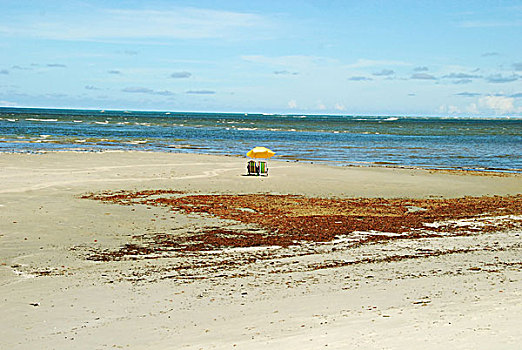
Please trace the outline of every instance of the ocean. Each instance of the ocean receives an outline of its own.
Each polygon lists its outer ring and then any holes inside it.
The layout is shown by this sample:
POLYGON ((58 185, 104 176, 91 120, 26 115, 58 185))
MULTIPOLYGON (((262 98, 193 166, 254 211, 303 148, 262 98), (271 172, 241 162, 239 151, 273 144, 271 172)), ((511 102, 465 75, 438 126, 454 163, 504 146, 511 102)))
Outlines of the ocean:
POLYGON ((266 146, 277 153, 273 159, 322 163, 343 166, 389 166, 522 172, 522 118, 468 118, 304 115, 156 112, 81 110, 22 108, 0 108, 0 152, 33 153, 70 150, 79 151, 129 150, 215 154, 241 156, 255 146, 266 146))

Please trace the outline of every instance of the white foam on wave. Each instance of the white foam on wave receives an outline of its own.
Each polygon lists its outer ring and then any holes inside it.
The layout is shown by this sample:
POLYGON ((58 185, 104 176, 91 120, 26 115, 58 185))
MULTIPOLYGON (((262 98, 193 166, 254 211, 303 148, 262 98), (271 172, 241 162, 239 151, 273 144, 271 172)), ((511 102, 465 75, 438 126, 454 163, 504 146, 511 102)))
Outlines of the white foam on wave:
POLYGON ((33 118, 27 118, 24 120, 29 121, 33 121, 50 122, 56 122, 59 120, 57 119, 49 119, 33 118))
POLYGON ((245 127, 241 128, 237 128, 236 130, 241 130, 239 131, 243 130, 247 130, 245 131, 252 130, 258 130, 258 128, 252 128, 245 127))

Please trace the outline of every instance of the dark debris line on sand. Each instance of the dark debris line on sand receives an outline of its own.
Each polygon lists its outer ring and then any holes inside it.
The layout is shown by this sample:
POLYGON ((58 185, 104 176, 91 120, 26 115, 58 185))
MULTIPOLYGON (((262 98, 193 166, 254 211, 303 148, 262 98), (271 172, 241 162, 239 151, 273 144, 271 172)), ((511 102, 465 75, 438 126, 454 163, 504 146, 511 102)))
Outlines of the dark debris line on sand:
POLYGON ((279 195, 259 194, 237 195, 188 195, 172 190, 150 190, 135 192, 108 192, 85 195, 81 198, 123 205, 133 205, 138 204, 168 207, 175 211, 187 214, 204 214, 249 225, 257 229, 237 230, 214 228, 203 228, 199 231, 182 236, 163 233, 154 235, 148 245, 128 244, 116 251, 105 251, 91 254, 89 259, 103 261, 120 260, 128 256, 146 255, 150 258, 159 257, 162 252, 189 252, 206 251, 227 248, 273 246, 286 247, 308 242, 328 242, 340 237, 356 237, 354 245, 393 239, 431 237, 491 232, 522 227, 521 219, 513 217, 498 221, 493 217, 522 215, 522 196, 467 197, 454 199, 375 199, 365 198, 337 199, 315 198, 296 195, 279 195), (458 224, 455 220, 471 220, 468 224, 458 224), (357 235, 358 232, 371 232, 372 234, 357 235))

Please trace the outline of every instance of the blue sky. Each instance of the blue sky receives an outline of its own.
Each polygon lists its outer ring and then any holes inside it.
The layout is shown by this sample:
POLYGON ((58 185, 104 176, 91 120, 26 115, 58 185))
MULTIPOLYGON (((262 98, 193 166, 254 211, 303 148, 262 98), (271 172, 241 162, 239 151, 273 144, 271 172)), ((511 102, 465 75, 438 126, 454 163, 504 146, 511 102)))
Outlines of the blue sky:
POLYGON ((113 1, 52 1, 0 0, 0 106, 16 106, 145 110, 337 114, 360 115, 425 115, 522 116, 522 1, 292 1, 113 1))

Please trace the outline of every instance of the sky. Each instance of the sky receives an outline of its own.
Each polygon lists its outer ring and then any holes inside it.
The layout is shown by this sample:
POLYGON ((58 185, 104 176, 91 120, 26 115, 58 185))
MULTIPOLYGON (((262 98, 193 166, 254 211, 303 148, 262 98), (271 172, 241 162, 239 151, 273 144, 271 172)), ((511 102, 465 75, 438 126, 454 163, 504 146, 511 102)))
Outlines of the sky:
POLYGON ((522 116, 522 1, 428 1, 388 1, 238 0, 160 1, 0 0, 0 106, 140 110, 310 114, 448 116, 522 116))

